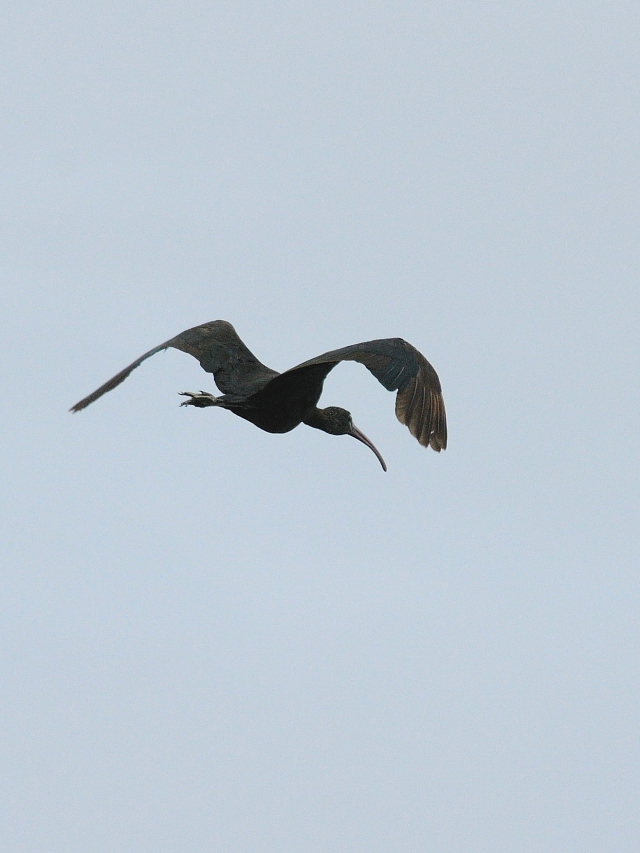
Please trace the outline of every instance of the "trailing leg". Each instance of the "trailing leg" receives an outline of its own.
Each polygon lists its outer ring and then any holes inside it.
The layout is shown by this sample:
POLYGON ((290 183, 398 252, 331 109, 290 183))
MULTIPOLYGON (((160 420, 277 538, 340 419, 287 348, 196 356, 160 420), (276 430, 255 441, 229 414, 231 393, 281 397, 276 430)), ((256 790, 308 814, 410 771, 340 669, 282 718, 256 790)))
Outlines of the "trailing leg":
POLYGON ((201 408, 219 405, 218 398, 207 392, 202 391, 198 392, 179 392, 180 395, 188 397, 189 399, 182 402, 180 406, 193 406, 201 408))

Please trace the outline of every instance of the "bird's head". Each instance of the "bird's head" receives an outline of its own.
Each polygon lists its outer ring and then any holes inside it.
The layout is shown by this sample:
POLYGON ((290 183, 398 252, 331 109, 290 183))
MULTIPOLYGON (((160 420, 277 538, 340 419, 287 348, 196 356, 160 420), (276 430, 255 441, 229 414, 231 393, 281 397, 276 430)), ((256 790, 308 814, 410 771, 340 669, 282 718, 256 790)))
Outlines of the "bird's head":
POLYGON ((317 409, 312 417, 305 419, 305 423, 333 435, 349 435, 359 440, 372 450, 378 459, 384 471, 387 471, 386 463, 374 444, 354 425, 351 413, 343 408, 333 406, 322 409, 317 409))
POLYGON ((326 432, 333 435, 340 435, 349 434, 353 426, 353 420, 350 412, 340 407, 332 406, 323 409, 319 409, 318 411, 322 425, 322 429, 326 432))

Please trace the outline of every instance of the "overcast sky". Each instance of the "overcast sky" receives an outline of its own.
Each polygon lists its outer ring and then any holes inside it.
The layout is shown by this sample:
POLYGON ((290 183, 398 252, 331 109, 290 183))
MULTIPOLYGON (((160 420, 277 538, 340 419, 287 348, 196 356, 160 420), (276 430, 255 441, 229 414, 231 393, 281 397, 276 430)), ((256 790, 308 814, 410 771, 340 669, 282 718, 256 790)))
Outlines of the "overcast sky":
POLYGON ((640 8, 633 2, 287 2, 22 2, 2 7, 1 81, 3 459, 0 612, 0 848, 17 853, 637 853, 640 834, 639 327, 640 8), (347 407, 387 460, 387 475, 363 444, 303 427, 275 437, 220 409, 181 409, 176 391, 217 389, 195 360, 172 349, 147 361, 124 384, 76 416, 68 408, 144 351, 188 327, 213 319, 229 319, 258 358, 279 371, 331 348, 380 337, 403 336, 427 356, 441 376, 449 421, 449 450, 439 455, 421 447, 395 419, 394 400, 361 365, 343 364, 326 380, 323 404, 347 407))

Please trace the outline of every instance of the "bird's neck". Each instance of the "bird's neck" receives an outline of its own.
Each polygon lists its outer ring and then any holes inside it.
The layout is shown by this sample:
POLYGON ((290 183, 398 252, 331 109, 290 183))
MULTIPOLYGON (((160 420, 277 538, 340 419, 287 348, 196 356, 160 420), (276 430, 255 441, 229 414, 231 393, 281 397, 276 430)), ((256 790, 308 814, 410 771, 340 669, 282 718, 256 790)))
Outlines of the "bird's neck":
POLYGON ((308 415, 303 419, 303 423, 314 428, 327 432, 329 432, 329 424, 327 416, 324 410, 314 407, 308 415))

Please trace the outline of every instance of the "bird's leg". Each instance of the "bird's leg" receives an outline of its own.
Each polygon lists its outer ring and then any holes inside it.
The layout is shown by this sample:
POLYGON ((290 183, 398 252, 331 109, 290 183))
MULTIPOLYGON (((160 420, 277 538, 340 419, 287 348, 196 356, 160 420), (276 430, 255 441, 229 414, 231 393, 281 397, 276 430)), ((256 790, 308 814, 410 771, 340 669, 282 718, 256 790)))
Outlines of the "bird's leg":
POLYGON ((201 391, 196 393, 192 392, 179 392, 180 395, 188 397, 189 399, 182 402, 180 406, 193 406, 202 408, 212 406, 218 405, 218 398, 207 392, 201 391))

